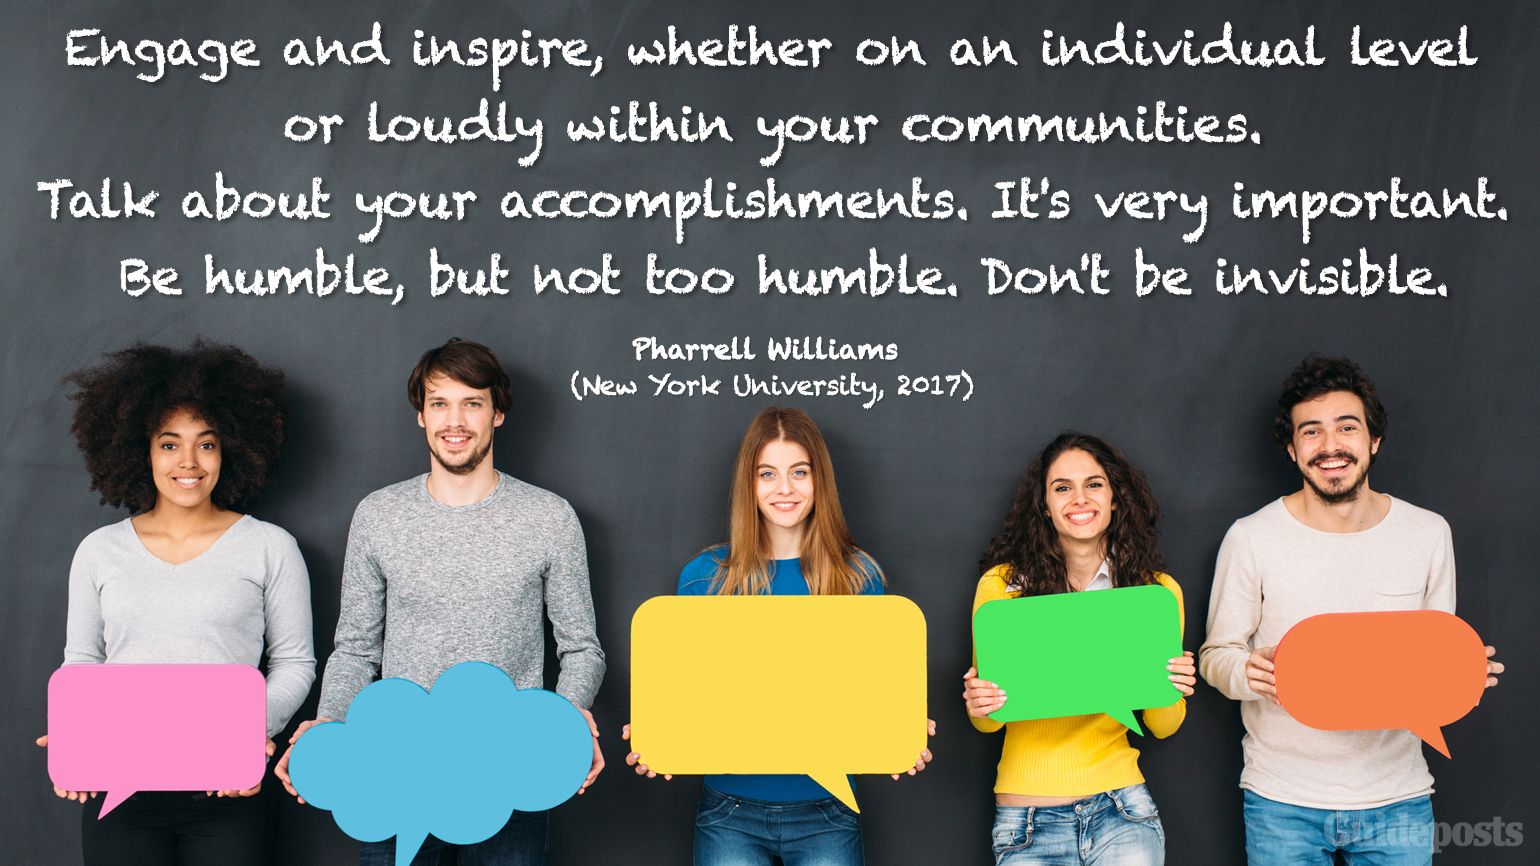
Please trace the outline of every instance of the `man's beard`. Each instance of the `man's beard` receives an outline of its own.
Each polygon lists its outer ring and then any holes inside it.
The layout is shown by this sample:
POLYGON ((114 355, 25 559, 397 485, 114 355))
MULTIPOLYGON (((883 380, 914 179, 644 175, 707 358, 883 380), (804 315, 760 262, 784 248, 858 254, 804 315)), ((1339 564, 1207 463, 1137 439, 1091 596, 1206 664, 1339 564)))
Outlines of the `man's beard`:
POLYGON ((445 460, 435 447, 430 450, 437 464, 450 473, 457 475, 468 475, 475 471, 487 456, 490 451, 492 443, 489 438, 467 455, 461 463, 451 463, 445 460))
MULTIPOLYGON (((1368 467, 1364 467, 1357 475, 1340 488, 1334 489, 1326 489, 1319 485, 1307 470, 1301 470, 1306 483, 1326 505, 1335 505, 1356 501, 1360 491, 1367 479, 1368 467)), ((1333 459, 1347 459, 1357 466, 1357 460, 1352 455, 1342 452, 1337 452, 1332 454, 1319 455, 1312 460, 1312 465, 1322 461, 1333 459)))

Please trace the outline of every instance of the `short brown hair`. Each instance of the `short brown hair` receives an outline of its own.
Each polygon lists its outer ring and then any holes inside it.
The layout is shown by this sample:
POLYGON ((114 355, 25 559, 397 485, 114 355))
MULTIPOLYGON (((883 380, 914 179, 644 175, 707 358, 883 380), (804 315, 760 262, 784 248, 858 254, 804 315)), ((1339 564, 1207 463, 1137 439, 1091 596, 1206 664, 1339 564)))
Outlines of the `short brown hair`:
POLYGON ((509 379, 494 353, 482 344, 451 337, 447 342, 424 353, 411 373, 407 384, 409 401, 416 411, 423 412, 426 386, 429 380, 442 375, 475 389, 489 389, 494 409, 500 413, 506 413, 511 406, 511 388, 509 379))

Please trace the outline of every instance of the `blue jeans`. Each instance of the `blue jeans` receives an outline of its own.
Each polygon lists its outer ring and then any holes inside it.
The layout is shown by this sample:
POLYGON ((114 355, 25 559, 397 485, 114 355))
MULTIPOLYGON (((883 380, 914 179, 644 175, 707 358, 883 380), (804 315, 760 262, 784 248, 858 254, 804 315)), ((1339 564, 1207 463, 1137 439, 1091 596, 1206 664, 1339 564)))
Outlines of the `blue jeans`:
MULTIPOLYGON (((491 837, 481 842, 469 845, 452 845, 429 835, 410 866, 435 866, 442 850, 456 851, 457 858, 453 861, 461 866, 543 866, 546 860, 548 812, 514 812, 504 827, 491 837)), ((395 866, 396 840, 392 838, 381 842, 363 843, 359 866, 395 866)))
POLYGON ((1161 866, 1164 862, 1164 833, 1154 801, 1144 784, 1135 784, 1057 807, 997 806, 992 833, 992 846, 997 866, 1092 866, 1161 866))
POLYGON ((863 852, 857 815, 834 798, 800 803, 775 803, 723 795, 704 785, 695 824, 694 866, 771 866, 777 856, 787 866, 862 866, 863 852))
POLYGON ((1427 866, 1432 863, 1434 824, 1430 797, 1426 795, 1371 809, 1349 810, 1318 809, 1281 803, 1244 790, 1244 815, 1248 866, 1331 866, 1336 852, 1341 852, 1348 866, 1427 866))

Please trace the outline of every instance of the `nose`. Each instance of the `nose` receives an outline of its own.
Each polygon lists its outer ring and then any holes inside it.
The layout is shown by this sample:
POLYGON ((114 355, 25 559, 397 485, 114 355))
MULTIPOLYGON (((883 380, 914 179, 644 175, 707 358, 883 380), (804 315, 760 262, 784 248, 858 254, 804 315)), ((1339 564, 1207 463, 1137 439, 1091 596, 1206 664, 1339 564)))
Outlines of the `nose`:
POLYGON ((199 448, 185 448, 181 450, 179 464, 180 468, 194 469, 198 467, 199 461, 199 448))
POLYGON ((778 483, 777 492, 784 494, 788 494, 792 492, 792 484, 788 473, 780 473, 778 476, 778 483))
POLYGON ((446 418, 448 425, 452 427, 460 427, 464 426, 464 413, 462 407, 456 404, 451 404, 448 411, 446 418))
POLYGON ((1333 452, 1339 449, 1340 438, 1335 430, 1327 429, 1323 435, 1322 449, 1327 452, 1333 452))

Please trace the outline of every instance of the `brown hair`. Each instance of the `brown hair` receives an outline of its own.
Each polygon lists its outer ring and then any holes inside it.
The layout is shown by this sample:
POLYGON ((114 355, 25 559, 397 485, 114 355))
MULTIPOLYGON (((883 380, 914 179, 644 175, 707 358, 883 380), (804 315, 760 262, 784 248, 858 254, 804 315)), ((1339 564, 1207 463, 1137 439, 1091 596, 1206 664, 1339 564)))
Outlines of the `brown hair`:
POLYGON ((756 497, 756 469, 761 451, 771 442, 785 441, 802 446, 808 452, 815 495, 800 553, 802 571, 812 595, 859 594, 869 582, 885 580, 877 565, 854 545, 842 512, 830 455, 822 433, 810 417, 799 409, 770 407, 757 414, 745 432, 735 463, 730 507, 730 549, 718 569, 713 589, 720 595, 767 593, 771 580, 767 566, 773 554, 756 497))
POLYGON ((1112 444, 1087 434, 1067 430, 1050 442, 1026 469, 1001 531, 991 542, 979 563, 984 570, 1003 564, 1009 568, 1008 589, 1022 597, 1070 591, 1062 544, 1046 508, 1047 474, 1057 457, 1069 450, 1082 450, 1098 462, 1105 472, 1116 506, 1104 538, 1115 588, 1151 583, 1163 566, 1155 527, 1161 512, 1143 473, 1112 444))
MULTIPOLYGON (((1378 396, 1374 383, 1360 367, 1350 359, 1311 354, 1301 361, 1281 386, 1274 422, 1273 439, 1286 450, 1292 443, 1294 433, 1292 411, 1296 405, 1338 391, 1352 393, 1362 401, 1365 414, 1364 422, 1372 439, 1383 440, 1388 423, 1388 416, 1378 396)), ((1373 464, 1376 454, 1371 453, 1369 460, 1373 464)))
POLYGON ((410 374, 407 386, 409 400, 416 411, 423 412, 426 385, 433 378, 442 375, 475 389, 490 389, 493 408, 500 413, 506 413, 511 406, 511 388, 509 380, 495 354, 483 344, 451 337, 446 343, 424 353, 410 374))

